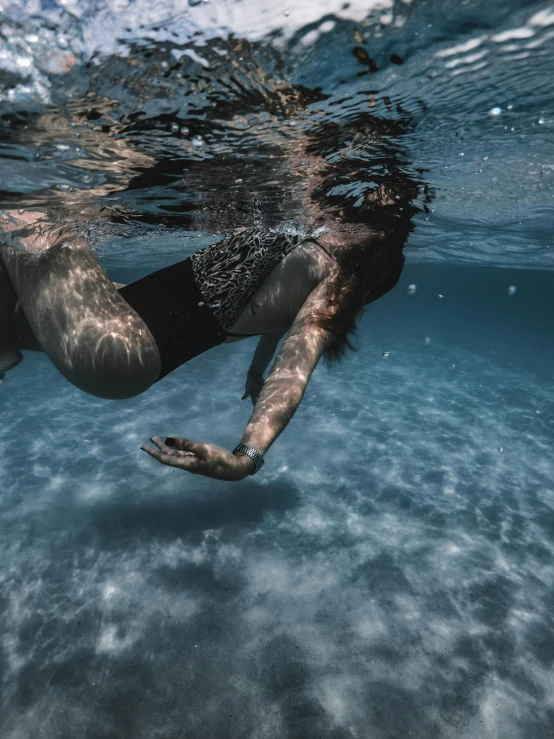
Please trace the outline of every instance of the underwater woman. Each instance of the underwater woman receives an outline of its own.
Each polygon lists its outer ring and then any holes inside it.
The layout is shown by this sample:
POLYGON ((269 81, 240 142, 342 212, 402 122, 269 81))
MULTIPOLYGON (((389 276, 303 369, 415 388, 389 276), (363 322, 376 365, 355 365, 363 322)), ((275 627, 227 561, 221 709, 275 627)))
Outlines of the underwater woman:
MULTIPOLYGON (((295 233, 274 229, 235 228, 222 240, 199 250, 193 256, 124 286, 112 283, 75 223, 53 218, 47 209, 4 211, 1 227, 5 243, 0 245, 0 375, 15 368, 22 358, 21 350, 43 350, 64 377, 83 391, 104 398, 122 399, 138 395, 191 359, 224 342, 233 342, 252 336, 260 336, 247 376, 244 397, 252 400, 255 408, 234 451, 178 437, 152 438, 153 446, 140 447, 161 463, 197 474, 234 482, 259 471, 267 451, 288 424, 304 395, 310 377, 321 357, 336 359, 343 355, 365 306, 388 292, 399 280, 404 262, 402 250, 411 228, 419 186, 392 158, 380 162, 381 179, 375 174, 354 207, 330 194, 353 170, 353 156, 329 163, 326 149, 340 139, 372 141, 388 133, 385 122, 364 113, 340 127, 335 124, 304 125, 286 150, 287 161, 303 178, 304 227, 295 233), (284 340, 265 380, 264 375, 283 336, 284 340)), ((91 190, 88 198, 106 194, 91 190)), ((392 134, 399 126, 390 121, 392 134)))

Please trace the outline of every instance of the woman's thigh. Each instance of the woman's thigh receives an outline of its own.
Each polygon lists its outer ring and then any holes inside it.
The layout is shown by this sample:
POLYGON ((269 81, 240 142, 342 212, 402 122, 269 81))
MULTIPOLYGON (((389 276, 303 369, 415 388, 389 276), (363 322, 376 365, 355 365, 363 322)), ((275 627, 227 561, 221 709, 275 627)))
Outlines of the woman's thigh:
POLYGON ((30 330, 40 346, 63 375, 72 383, 86 392, 105 398, 122 398, 131 397, 144 391, 158 379, 161 365, 158 348, 152 335, 142 320, 122 298, 85 242, 72 234, 61 234, 50 248, 39 253, 30 253, 8 246, 0 246, 0 253, 30 330))
POLYGON ((0 342, 6 339, 8 335, 12 318, 14 313, 17 301, 17 296, 7 272, 0 257, 0 342))

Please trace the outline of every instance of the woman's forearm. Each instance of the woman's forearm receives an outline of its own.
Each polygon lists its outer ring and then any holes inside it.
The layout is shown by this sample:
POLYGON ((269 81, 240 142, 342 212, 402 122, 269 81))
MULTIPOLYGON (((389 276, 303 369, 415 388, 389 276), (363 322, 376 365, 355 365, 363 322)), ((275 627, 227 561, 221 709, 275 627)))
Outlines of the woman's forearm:
POLYGON ((283 378, 274 378, 266 382, 250 419, 241 440, 242 443, 253 447, 261 453, 265 453, 287 425, 297 408, 303 395, 305 387, 289 381, 283 378))
POLYGON ((269 374, 241 440, 242 443, 253 447, 262 454, 266 452, 286 426, 294 414, 302 398, 311 375, 329 339, 327 332, 317 327, 304 327, 287 338, 269 374))

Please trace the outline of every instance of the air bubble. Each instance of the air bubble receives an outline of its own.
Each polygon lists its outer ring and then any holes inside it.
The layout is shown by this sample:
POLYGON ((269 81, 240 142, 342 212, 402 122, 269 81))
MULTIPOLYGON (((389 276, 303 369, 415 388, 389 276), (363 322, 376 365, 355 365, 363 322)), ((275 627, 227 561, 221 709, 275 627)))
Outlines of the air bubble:
POLYGON ((284 16, 287 17, 288 17, 290 13, 291 12, 287 10, 285 11, 284 12, 284 16))
POLYGON ((545 122, 543 117, 542 117, 538 119, 538 124, 543 125, 544 123, 545 122))
POLYGON ((173 123, 171 126, 171 129, 172 133, 177 133, 179 130, 179 126, 177 123, 173 123))
POLYGON ((233 181, 237 184, 239 184, 243 182, 243 179, 242 178, 238 178, 233 181))
POLYGON ((181 128, 181 134, 184 136, 188 136, 189 132, 190 132, 188 126, 187 128, 186 126, 181 128))
POLYGON ((201 136, 197 135, 198 136, 194 136, 191 140, 191 145, 196 148, 199 149, 203 148, 205 146, 205 142, 201 136))
POLYGON ((411 295, 415 294, 417 290, 417 286, 414 284, 410 284, 407 288, 407 292, 410 296, 411 295))
POLYGON ((389 357, 389 353, 390 352, 386 351, 382 353, 381 357, 383 358, 387 358, 389 357))
POLYGON ((203 307, 205 306, 205 302, 201 301, 197 303, 198 307, 203 307))
POLYGON ((488 115, 490 117, 495 117, 499 116, 502 112, 502 108, 498 106, 495 106, 489 110, 488 115))
POLYGON ((445 298, 444 297, 444 295, 442 294, 438 294, 438 298, 441 299, 445 298))
POLYGON ((517 286, 512 285, 508 287, 508 295, 511 296, 515 295, 517 292, 517 286))

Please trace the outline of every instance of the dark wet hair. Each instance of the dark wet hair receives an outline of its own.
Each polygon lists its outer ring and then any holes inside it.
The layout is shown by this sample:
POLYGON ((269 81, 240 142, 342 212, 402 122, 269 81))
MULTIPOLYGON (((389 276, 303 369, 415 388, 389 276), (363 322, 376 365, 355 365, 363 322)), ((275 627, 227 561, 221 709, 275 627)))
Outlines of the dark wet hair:
POLYGON ((330 311, 325 317, 316 319, 315 324, 333 333, 336 339, 327 347, 324 355, 325 361, 330 364, 340 361, 348 350, 356 350, 352 340, 357 328, 357 324, 363 313, 365 306, 381 297, 391 290, 399 281, 405 261, 401 246, 385 238, 380 238, 369 243, 360 243, 345 249, 336 256, 337 266, 329 281, 328 292, 330 311))
POLYGON ((308 151, 324 159, 333 154, 340 142, 349 148, 348 156, 337 159, 335 155, 320 172, 320 181, 311 196, 321 210, 342 223, 366 226, 369 236, 342 248, 336 256, 338 265, 329 283, 330 313, 316 322, 336 335, 336 339, 325 352, 325 359, 331 363, 341 359, 348 349, 354 349, 352 338, 365 306, 383 296, 398 283, 404 264, 403 248, 414 226, 413 217, 426 208, 434 196, 423 179, 424 170, 411 167, 408 153, 400 144, 400 138, 414 128, 410 120, 378 118, 366 113, 357 113, 354 118, 341 124, 323 123, 311 130, 308 151))

